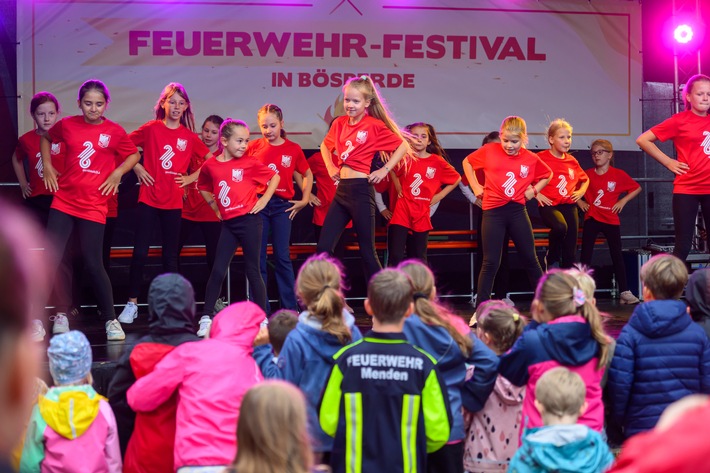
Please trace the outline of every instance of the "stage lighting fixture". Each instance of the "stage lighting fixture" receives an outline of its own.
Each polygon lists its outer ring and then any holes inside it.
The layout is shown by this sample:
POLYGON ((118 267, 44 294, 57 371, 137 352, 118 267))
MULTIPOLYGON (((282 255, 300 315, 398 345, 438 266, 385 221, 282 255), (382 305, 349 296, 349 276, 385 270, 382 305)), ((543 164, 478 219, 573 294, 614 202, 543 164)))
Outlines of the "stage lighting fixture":
POLYGON ((685 44, 689 43, 693 38, 693 31, 692 27, 686 24, 683 24, 676 27, 674 31, 674 38, 678 43, 685 44))

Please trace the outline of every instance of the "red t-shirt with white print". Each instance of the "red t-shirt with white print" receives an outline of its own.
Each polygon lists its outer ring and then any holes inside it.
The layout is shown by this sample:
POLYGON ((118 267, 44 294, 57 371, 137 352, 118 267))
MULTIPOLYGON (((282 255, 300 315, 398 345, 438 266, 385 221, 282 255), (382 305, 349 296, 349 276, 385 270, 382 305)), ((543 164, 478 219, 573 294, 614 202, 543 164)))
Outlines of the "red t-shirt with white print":
POLYGON ((589 208, 585 215, 585 219, 593 218, 600 222, 615 225, 620 225, 619 215, 612 212, 612 208, 618 201, 621 194, 630 192, 640 187, 638 183, 635 181, 624 171, 610 166, 605 174, 598 175, 593 167, 587 170, 590 183, 584 197, 589 206, 589 208))
MULTIPOLYGON (((45 187, 43 180, 43 167, 40 150, 40 136, 35 129, 22 135, 19 139, 15 151, 16 159, 21 162, 27 159, 29 171, 28 180, 31 191, 30 197, 35 197, 41 195, 49 195, 53 194, 45 187)), ((65 148, 61 142, 52 143, 51 152, 52 165, 59 174, 63 171, 63 162, 65 158, 65 148)))
POLYGON ((576 203, 571 198, 572 193, 577 189, 580 182, 586 182, 589 178, 582 169, 577 160, 568 153, 564 153, 562 158, 555 157, 550 150, 544 150, 537 154, 542 161, 549 166, 553 173, 551 181, 539 192, 553 201, 551 205, 570 204, 576 203))
POLYGON ((141 185, 138 201, 159 209, 182 209, 184 191, 175 180, 176 177, 187 173, 188 167, 193 156, 205 157, 210 151, 194 132, 182 125, 175 129, 168 128, 162 120, 153 120, 146 123, 128 135, 135 145, 143 148, 143 165, 147 172, 153 177, 154 181, 153 185, 141 185))
MULTIPOLYGON (((274 195, 287 200, 293 199, 295 194, 293 182, 293 174, 295 170, 304 176, 307 171, 309 166, 301 147, 297 144, 287 139, 282 144, 277 146, 271 145, 265 137, 260 139, 249 142, 246 154, 255 158, 273 170, 280 176, 280 181, 274 195)), ((261 193, 265 192, 265 187, 257 191, 261 193)))
MULTIPOLYGON (((183 204, 182 217, 187 220, 198 222, 220 222, 215 213, 202 196, 198 188, 198 181, 196 181, 185 188, 185 199, 183 204)), ((200 169, 206 160, 204 157, 193 155, 189 168, 190 175, 200 169)))
POLYGON ((51 208, 73 216, 104 224, 107 215, 109 195, 101 195, 99 188, 116 168, 116 162, 121 163, 129 156, 138 151, 121 126, 107 119, 97 125, 87 123, 82 115, 62 118, 49 131, 48 136, 52 143, 62 142, 67 146, 63 172, 58 181, 59 188, 54 197, 51 208))
POLYGON ((458 172, 441 156, 433 154, 426 158, 419 158, 409 161, 407 166, 401 165, 397 167, 396 174, 401 184, 403 196, 397 200, 390 223, 402 226, 417 232, 424 232, 432 229, 430 214, 431 199, 441 189, 442 185, 448 185, 456 183, 460 178, 458 172))
MULTIPOLYGON (((313 174, 316 187, 316 194, 322 205, 313 207, 313 216, 312 223, 319 226, 323 226, 324 221, 337 190, 338 181, 334 181, 328 173, 321 153, 317 152, 307 159, 310 168, 313 174)), ((331 154, 331 158, 333 165, 338 166, 336 154, 331 154)), ((352 222, 349 222, 346 228, 352 228, 352 222)))
POLYGON ((483 170, 485 175, 484 193, 482 209, 487 210, 503 206, 511 202, 525 204, 525 190, 531 185, 543 179, 551 177, 551 170, 538 156, 525 148, 521 148, 517 156, 509 156, 503 149, 501 143, 488 143, 466 157, 473 170, 483 170))
POLYGON ((219 208, 222 218, 226 220, 245 215, 252 209, 258 200, 257 193, 258 187, 264 185, 277 173, 249 155, 223 162, 216 159, 208 159, 202 166, 198 180, 198 189, 212 193, 219 208))
POLYGON ((403 142, 402 138, 393 132, 380 120, 366 114, 356 125, 349 125, 349 116, 340 116, 334 120, 330 129, 323 142, 329 150, 336 149, 339 159, 339 166, 346 165, 359 172, 369 174, 373 158, 377 151, 383 151, 388 152, 396 150, 403 142))

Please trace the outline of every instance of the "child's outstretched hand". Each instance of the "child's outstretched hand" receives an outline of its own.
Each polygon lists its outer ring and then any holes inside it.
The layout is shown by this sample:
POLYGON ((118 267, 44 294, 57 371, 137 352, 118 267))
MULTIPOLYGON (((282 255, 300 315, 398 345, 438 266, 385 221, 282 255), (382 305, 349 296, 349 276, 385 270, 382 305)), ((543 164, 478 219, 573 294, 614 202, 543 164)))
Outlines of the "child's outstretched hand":
POLYGON ((268 331, 268 328, 265 326, 261 327, 257 335, 254 340, 253 345, 256 346, 264 345, 270 343, 268 331))

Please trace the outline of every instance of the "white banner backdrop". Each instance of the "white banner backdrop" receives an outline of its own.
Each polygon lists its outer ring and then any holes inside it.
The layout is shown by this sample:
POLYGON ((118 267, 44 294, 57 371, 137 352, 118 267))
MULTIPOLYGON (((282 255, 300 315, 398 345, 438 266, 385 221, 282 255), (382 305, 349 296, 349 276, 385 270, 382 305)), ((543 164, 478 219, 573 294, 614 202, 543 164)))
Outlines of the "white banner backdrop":
POLYGON ((99 78, 108 84, 113 98, 107 115, 130 131, 153 117, 152 109, 164 85, 171 81, 182 82, 189 93, 198 124, 210 113, 244 119, 256 130, 256 110, 265 103, 277 103, 284 111, 287 132, 304 148, 317 148, 327 129, 327 123, 341 111, 341 85, 349 77, 366 73, 372 76, 401 126, 420 120, 434 124, 446 148, 478 148, 483 135, 497 128, 505 116, 515 114, 527 119, 533 149, 548 147, 542 135, 549 120, 564 116, 574 127, 574 149, 586 148, 594 138, 608 138, 618 150, 636 150, 635 139, 641 132, 641 103, 640 6, 636 1, 598 0, 537 1, 403 0, 178 1, 148 0, 22 0, 18 2, 20 132, 33 128, 27 111, 32 93, 45 89, 58 95, 65 115, 76 114, 76 91, 87 78, 99 78))

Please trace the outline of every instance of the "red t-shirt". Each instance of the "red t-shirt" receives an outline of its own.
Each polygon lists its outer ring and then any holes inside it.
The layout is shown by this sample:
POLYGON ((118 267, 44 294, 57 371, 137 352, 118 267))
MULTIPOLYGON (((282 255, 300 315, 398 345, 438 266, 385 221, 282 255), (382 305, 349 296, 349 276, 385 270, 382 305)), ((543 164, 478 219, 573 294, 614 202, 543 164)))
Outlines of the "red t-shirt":
MULTIPOLYGON (((337 189, 338 181, 334 181, 328 173, 321 153, 317 152, 307 159, 310 168, 313 174, 316 185, 316 194, 322 205, 313 207, 313 216, 312 223, 322 227, 330 205, 334 198, 337 189)), ((336 155, 331 154, 331 158, 334 165, 338 166, 336 155)), ((349 222, 346 228, 351 228, 353 223, 349 222)))
POLYGON ((551 177, 551 170, 537 155, 526 149, 522 148, 517 156, 510 156, 506 154, 500 143, 488 143, 466 157, 473 170, 483 170, 485 175, 484 191, 482 209, 487 210, 495 208, 514 202, 525 204, 525 191, 527 187, 543 179, 551 177))
POLYGON ((689 168, 687 174, 675 176, 673 193, 684 194, 706 194, 710 193, 710 146, 710 116, 701 117, 690 111, 685 111, 675 115, 650 129, 661 142, 672 139, 676 149, 678 161, 688 164, 689 168))
POLYGON ((193 155, 204 157, 211 153, 207 147, 196 134, 182 125, 175 129, 168 128, 162 120, 153 120, 146 123, 129 135, 135 145, 143 148, 143 165, 148 173, 154 178, 153 186, 141 185, 138 201, 158 209, 182 209, 184 191, 175 181, 176 177, 186 173, 193 155))
POLYGON ((540 193, 552 200, 552 205, 569 204, 574 204, 571 198, 571 194, 577 189, 580 182, 584 182, 588 180, 587 176, 580 166, 577 160, 566 152, 561 159, 555 157, 550 150, 545 150, 537 154, 542 160, 553 171, 553 177, 546 187, 543 188, 540 193))
POLYGON ((430 214, 431 199, 439 191, 443 185, 455 184, 460 178, 458 172, 445 159, 438 155, 433 154, 426 158, 420 158, 410 161, 407 166, 398 166, 396 173, 400 181, 403 194, 402 198, 398 199, 393 211, 393 215, 389 223, 403 226, 417 232, 424 232, 432 229, 430 214))
MULTIPOLYGON (((43 180, 43 167, 40 150, 40 135, 34 130, 22 135, 19 139, 15 151, 16 158, 20 163, 27 159, 28 161, 29 172, 28 179, 31 190, 31 197, 35 197, 41 195, 51 195, 51 193, 45 186, 43 180)), ((58 173, 62 174, 65 155, 65 148, 62 143, 52 143, 51 150, 52 165, 58 173)))
MULTIPOLYGON (((183 204, 182 217, 187 220, 198 222, 220 222, 215 213, 200 193, 198 187, 198 181, 196 181, 185 188, 185 193, 186 197, 183 204)), ((189 167, 191 174, 200 169, 206 160, 204 157, 199 157, 194 154, 189 167)))
POLYGON ((58 179, 59 188, 54 197, 51 207, 64 213, 80 218, 101 223, 105 223, 110 195, 101 195, 99 188, 116 168, 116 163, 121 162, 138 151, 121 126, 107 119, 97 125, 86 123, 83 116, 73 116, 60 119, 49 131, 48 137, 53 142, 63 142, 67 148, 63 174, 58 179))
POLYGON ((619 215, 612 212, 613 205, 617 203, 621 194, 630 192, 640 187, 638 183, 631 178, 627 173, 619 169, 613 167, 609 167, 608 171, 602 175, 598 175, 595 171, 595 168, 591 168, 586 171, 589 178, 590 183, 584 197, 590 207, 585 215, 585 219, 593 218, 600 222, 615 225, 620 225, 619 215))
POLYGON ((388 152, 396 150, 402 144, 403 140, 388 128, 381 120, 365 115, 357 124, 353 125, 348 124, 349 116, 339 116, 334 120, 330 129, 323 142, 329 150, 336 149, 339 159, 339 166, 347 165, 356 171, 369 174, 373 157, 378 150, 388 152))
POLYGON ((250 156, 244 157, 223 162, 213 159, 208 159, 202 166, 198 180, 198 189, 210 192, 215 196, 215 200, 219 208, 223 219, 227 220, 247 214, 253 207, 258 200, 257 193, 258 187, 267 183, 276 173, 271 169, 250 156))
MULTIPOLYGON (((293 174, 295 170, 304 176, 307 171, 309 166, 301 147, 297 144, 287 139, 281 145, 275 146, 271 145, 266 138, 262 138, 249 142, 246 154, 255 158, 276 172, 280 177, 279 185, 274 194, 274 195, 287 200, 292 200, 295 194, 293 182, 293 174)), ((257 191, 261 193, 265 192, 265 187, 257 191)))

